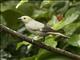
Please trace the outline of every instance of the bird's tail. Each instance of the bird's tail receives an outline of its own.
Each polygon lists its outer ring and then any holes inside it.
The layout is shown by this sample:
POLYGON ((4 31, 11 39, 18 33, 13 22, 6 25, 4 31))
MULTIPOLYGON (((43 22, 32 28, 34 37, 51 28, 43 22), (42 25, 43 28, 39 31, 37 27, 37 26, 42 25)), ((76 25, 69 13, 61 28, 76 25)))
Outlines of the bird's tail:
POLYGON ((48 34, 54 35, 58 35, 66 38, 71 38, 61 33, 57 32, 48 32, 48 34))

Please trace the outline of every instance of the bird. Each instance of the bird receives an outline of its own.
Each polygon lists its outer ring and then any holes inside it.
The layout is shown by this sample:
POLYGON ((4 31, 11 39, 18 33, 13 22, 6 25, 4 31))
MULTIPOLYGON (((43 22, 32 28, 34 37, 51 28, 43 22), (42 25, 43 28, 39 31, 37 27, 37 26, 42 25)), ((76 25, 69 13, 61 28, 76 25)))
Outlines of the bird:
POLYGON ((30 32, 34 34, 42 36, 51 34, 54 35, 59 35, 64 37, 68 37, 67 36, 58 32, 50 27, 49 25, 41 23, 41 22, 35 20, 28 16, 22 16, 17 19, 20 19, 24 24, 26 29, 30 32))

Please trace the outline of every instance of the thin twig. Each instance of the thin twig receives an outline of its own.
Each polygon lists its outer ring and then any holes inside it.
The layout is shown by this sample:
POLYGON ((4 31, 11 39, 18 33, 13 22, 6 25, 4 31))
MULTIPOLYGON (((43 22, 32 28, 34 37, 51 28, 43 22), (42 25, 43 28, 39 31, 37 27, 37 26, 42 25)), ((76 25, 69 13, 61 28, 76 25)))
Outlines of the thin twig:
POLYGON ((30 38, 29 38, 26 36, 11 29, 1 24, 0 25, 0 30, 3 31, 4 31, 10 34, 19 38, 24 41, 24 40, 32 44, 44 49, 50 51, 51 52, 55 52, 66 56, 77 60, 80 60, 80 56, 76 54, 74 54, 72 53, 59 48, 56 48, 48 46, 38 41, 33 40, 30 38))

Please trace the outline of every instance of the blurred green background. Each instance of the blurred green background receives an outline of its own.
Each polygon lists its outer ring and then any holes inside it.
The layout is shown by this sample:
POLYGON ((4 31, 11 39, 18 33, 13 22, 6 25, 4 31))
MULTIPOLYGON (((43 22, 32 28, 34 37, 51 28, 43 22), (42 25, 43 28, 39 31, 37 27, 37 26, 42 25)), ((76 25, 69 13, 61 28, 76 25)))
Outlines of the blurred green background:
MULTIPOLYGON (((80 55, 80 1, 78 0, 0 0, 0 24, 6 25, 7 26, 12 29, 20 32, 29 37, 30 37, 34 34, 29 33, 27 30, 26 31, 23 24, 20 20, 16 19, 24 15, 27 15, 38 21, 40 21, 40 22, 49 24, 52 28, 70 37, 69 39, 64 38, 59 36, 46 36, 44 43, 44 44, 48 45, 52 47, 62 48, 73 53, 78 54, 80 55)), ((11 35, 3 31, 1 31, 0 34, 0 56, 1 60, 30 60, 74 60, 70 58, 56 53, 54 52, 52 53, 43 49, 39 48, 36 46, 32 45, 29 43, 25 41, 21 41, 19 38, 11 36, 11 35), (29 47, 31 48, 28 48, 29 47)))

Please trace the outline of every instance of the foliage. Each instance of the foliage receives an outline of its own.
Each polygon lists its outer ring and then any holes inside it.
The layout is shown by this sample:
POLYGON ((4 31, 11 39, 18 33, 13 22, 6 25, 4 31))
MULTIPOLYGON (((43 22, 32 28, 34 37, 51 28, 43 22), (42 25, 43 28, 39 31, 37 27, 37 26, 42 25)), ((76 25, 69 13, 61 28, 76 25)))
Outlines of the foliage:
MULTIPOLYGON (((68 51, 71 51, 72 52, 80 55, 80 1, 78 0, 59 0, 61 1, 57 0, 20 0, 22 1, 18 0, 2 0, 0 4, 1 7, 0 12, 1 12, 0 17, 0 23, 5 25, 12 29, 15 29, 13 30, 19 31, 25 35, 29 36, 27 37, 31 37, 34 35, 32 34, 26 30, 25 30, 23 25, 22 22, 17 19, 18 18, 21 16, 26 15, 27 15, 38 21, 40 21, 40 22, 49 24, 53 29, 58 31, 70 37, 69 39, 59 36, 55 36, 54 34, 54 36, 48 35, 50 36, 46 36, 44 41, 42 40, 41 40, 43 43, 52 47, 62 48, 68 51)), ((1 40, 0 47, 0 53, 2 53, 0 57, 2 59, 14 60, 12 59, 16 60, 20 59, 18 60, 70 60, 72 59, 65 56, 55 53, 56 52, 51 53, 47 51, 30 44, 30 43, 24 41, 20 41, 20 39, 12 36, 9 34, 5 32, 0 32, 1 33, 0 36, 0 42, 1 40)))

